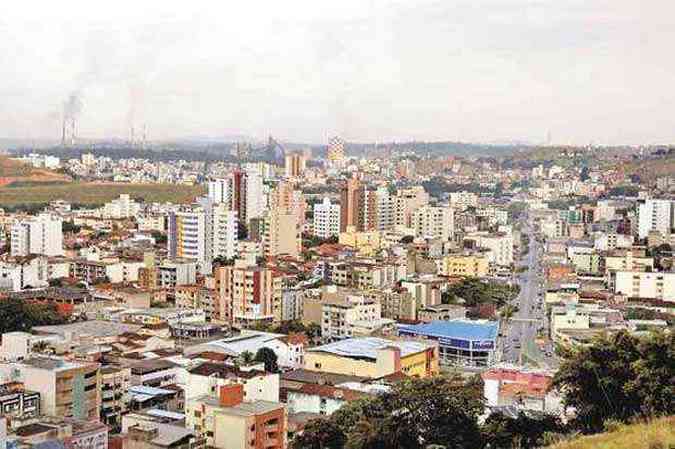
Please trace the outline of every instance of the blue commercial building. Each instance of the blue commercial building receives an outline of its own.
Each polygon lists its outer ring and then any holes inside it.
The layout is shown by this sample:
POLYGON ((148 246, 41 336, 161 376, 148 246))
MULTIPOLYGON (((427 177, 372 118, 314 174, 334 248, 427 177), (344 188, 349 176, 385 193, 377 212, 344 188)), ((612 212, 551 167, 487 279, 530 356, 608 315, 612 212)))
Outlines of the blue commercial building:
POLYGON ((489 366, 495 363, 496 359, 497 341, 499 330, 499 325, 498 321, 454 319, 446 321, 436 321, 414 325, 398 325, 398 335, 402 336, 427 339, 437 341, 439 346, 439 359, 441 364, 450 365, 473 366, 489 366))

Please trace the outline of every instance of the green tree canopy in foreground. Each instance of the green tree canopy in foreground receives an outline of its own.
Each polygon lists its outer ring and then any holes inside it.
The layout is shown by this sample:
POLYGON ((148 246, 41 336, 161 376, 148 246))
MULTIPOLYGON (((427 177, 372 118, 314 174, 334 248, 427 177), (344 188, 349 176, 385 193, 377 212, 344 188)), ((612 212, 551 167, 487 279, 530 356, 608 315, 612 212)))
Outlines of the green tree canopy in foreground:
POLYGON ((477 419, 483 408, 482 390, 473 385, 467 385, 462 379, 437 376, 429 379, 411 379, 398 384, 389 392, 373 398, 350 402, 326 419, 322 419, 323 427, 315 424, 306 427, 302 435, 293 441, 293 449, 329 448, 336 449, 421 449, 433 444, 442 445, 449 449, 458 448, 481 447, 481 434, 477 419))
POLYGON ((601 431, 608 420, 627 421, 633 418, 675 414, 675 333, 657 333, 644 337, 637 337, 624 332, 619 332, 611 336, 599 339, 589 346, 568 350, 563 354, 564 360, 554 379, 553 385, 562 392, 566 406, 573 407, 576 411, 575 426, 585 432, 594 432, 601 431))

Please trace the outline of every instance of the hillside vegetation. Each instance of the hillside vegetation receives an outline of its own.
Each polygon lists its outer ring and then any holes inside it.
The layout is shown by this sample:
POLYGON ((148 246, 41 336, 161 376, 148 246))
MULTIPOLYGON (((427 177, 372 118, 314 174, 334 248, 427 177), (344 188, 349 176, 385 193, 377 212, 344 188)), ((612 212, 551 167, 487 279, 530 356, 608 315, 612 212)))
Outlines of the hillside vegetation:
POLYGON ((0 207, 10 209, 19 207, 24 208, 36 207, 46 205, 51 201, 59 199, 68 201, 73 204, 89 206, 98 206, 118 197, 122 194, 129 194, 132 198, 142 199, 147 202, 161 202, 188 203, 193 201, 196 197, 205 193, 204 187, 173 184, 139 184, 117 183, 86 183, 73 182, 69 183, 50 183, 46 185, 20 183, 17 187, 9 186, 0 188, 0 207))
POLYGON ((658 419, 645 423, 618 426, 615 430, 595 435, 582 437, 550 446, 549 449, 666 449, 675 448, 675 415, 666 418, 658 419))

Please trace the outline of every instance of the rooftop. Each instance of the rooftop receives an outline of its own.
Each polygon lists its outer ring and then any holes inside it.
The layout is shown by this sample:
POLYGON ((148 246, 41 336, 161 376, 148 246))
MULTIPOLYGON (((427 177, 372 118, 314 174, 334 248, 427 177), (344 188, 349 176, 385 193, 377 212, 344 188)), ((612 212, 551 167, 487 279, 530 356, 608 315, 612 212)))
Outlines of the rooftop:
POLYGON ((409 332, 420 335, 442 338, 452 338, 470 340, 487 340, 496 339, 498 332, 498 324, 496 321, 455 319, 444 321, 433 321, 428 323, 413 325, 398 325, 399 331, 409 332))
POLYGON ((57 334, 63 337, 68 333, 74 336, 80 337, 85 335, 102 338, 118 336, 130 332, 135 332, 143 326, 125 324, 99 320, 92 320, 63 325, 43 326, 32 327, 34 332, 44 334, 57 334))
POLYGON ((353 338, 335 342, 316 347, 308 350, 314 352, 325 352, 344 357, 363 358, 377 360, 377 351, 389 347, 395 347, 401 350, 401 356, 403 357, 429 349, 430 345, 422 342, 414 341, 389 340, 380 338, 370 337, 365 337, 361 338, 353 338))
MULTIPOLYGON (((272 340, 280 339, 287 336, 280 334, 252 331, 244 331, 240 334, 235 336, 214 340, 193 346, 198 352, 208 351, 219 352, 235 356, 247 351, 254 353, 266 342, 272 340)), ((187 351, 191 353, 196 351, 187 351)))
POLYGON ((240 416, 253 416, 265 414, 279 409, 286 406, 282 403, 260 400, 248 402, 242 402, 233 406, 225 406, 221 405, 218 399, 212 396, 204 395, 194 399, 193 402, 207 404, 211 406, 219 408, 218 412, 228 414, 240 416))
POLYGON ((19 363, 24 365, 39 369, 54 371, 66 370, 81 367, 87 365, 84 363, 74 362, 61 359, 42 356, 34 356, 19 363))

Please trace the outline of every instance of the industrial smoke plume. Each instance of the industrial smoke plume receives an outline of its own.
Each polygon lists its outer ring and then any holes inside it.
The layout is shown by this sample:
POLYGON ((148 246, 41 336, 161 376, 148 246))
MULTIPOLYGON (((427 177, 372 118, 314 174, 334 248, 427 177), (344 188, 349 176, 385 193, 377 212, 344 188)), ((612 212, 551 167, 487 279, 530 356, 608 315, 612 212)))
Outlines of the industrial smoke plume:
POLYGON ((79 92, 72 92, 64 103, 63 108, 62 144, 65 145, 67 137, 67 129, 70 124, 70 138, 71 144, 74 144, 76 139, 76 120, 83 107, 83 103, 79 92))

